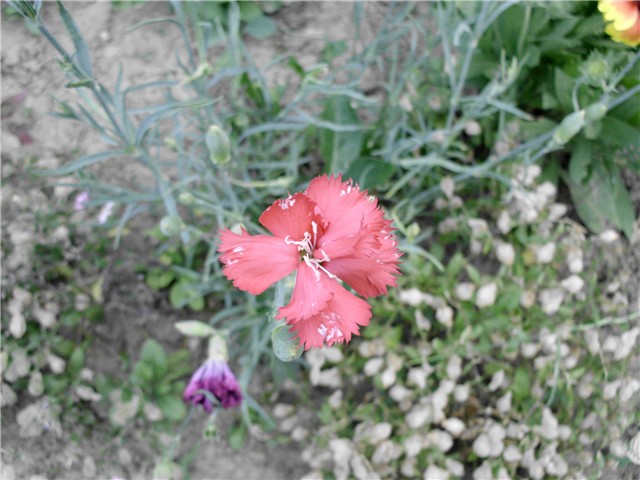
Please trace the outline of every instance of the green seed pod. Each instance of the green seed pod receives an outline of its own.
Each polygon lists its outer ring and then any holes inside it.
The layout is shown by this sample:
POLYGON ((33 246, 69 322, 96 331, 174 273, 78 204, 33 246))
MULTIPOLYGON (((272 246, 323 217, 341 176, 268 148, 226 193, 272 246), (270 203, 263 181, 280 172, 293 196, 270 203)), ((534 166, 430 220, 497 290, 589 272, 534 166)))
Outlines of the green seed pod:
POLYGON ((231 158, 231 149, 228 135, 216 125, 211 125, 205 137, 206 144, 210 154, 210 158, 213 163, 217 165, 223 165, 229 162, 231 158))
POLYGON ((557 127, 553 136, 553 141, 558 145, 564 145, 570 141, 585 125, 585 110, 580 110, 569 115, 564 118, 559 126, 557 127))
POLYGON ((178 150, 178 146, 177 142, 174 138, 170 137, 165 137, 164 140, 165 145, 172 151, 176 152, 178 150))
POLYGON ((185 205, 192 205, 193 203, 195 198, 191 192, 181 192, 178 198, 181 203, 185 205))
POLYGON ((182 477, 181 469, 179 465, 166 459, 156 465, 153 471, 153 478, 157 480, 174 480, 182 477))
POLYGON ((176 216, 166 216, 161 219, 159 226, 162 233, 168 237, 171 237, 180 234, 184 226, 184 225, 180 217, 176 216))
POLYGON ((273 351, 276 357, 283 362, 290 362, 300 357, 304 349, 299 344, 298 340, 293 338, 293 335, 289 332, 289 328, 285 323, 280 323, 273 329, 271 334, 273 351))
POLYGON ((201 337, 205 337, 210 336, 216 333, 215 329, 209 325, 203 322, 196 320, 187 320, 174 323, 175 328, 182 334, 186 336, 201 337))
POLYGON ((585 110, 585 117, 588 122, 591 122, 601 120, 606 114, 608 110, 607 106, 603 102, 599 102, 588 106, 585 110))

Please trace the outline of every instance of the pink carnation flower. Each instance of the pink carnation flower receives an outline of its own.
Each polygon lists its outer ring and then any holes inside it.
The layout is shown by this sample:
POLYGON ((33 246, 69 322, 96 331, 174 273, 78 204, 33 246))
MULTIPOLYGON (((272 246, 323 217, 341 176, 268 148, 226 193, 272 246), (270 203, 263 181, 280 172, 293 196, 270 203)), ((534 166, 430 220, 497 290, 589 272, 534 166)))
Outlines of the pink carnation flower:
POLYGON ((284 319, 306 349, 350 341, 352 335, 358 335, 360 326, 368 325, 371 314, 369 304, 343 287, 343 281, 365 298, 387 293, 387 286, 395 286, 400 254, 390 221, 386 219, 376 200, 350 181, 343 182, 340 175, 328 177, 324 175, 312 180, 307 190, 276 201, 264 211, 258 221, 274 235, 250 235, 243 229, 240 235, 227 230, 220 231, 221 241, 219 249, 224 274, 240 289, 256 295, 296 270, 296 281, 290 304, 280 308, 276 318, 284 319))

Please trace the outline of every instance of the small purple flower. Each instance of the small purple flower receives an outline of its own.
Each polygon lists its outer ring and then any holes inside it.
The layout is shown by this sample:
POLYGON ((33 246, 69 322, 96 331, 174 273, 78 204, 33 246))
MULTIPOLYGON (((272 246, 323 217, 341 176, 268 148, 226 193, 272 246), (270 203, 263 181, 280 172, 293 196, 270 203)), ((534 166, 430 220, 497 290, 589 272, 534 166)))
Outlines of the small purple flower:
POLYGON ((89 192, 87 191, 82 191, 75 197, 74 202, 74 210, 79 211, 84 210, 89 200, 89 192))
POLYGON ((100 212, 98 218, 98 223, 101 224, 105 224, 111 215, 115 206, 115 202, 111 201, 107 201, 109 202, 105 203, 100 212))
POLYGON ((211 392, 220 402, 224 408, 230 408, 238 406, 242 401, 242 393, 239 385, 233 373, 225 361, 213 359, 209 359, 198 368, 191 378, 183 394, 183 398, 186 403, 191 403, 194 405, 201 404, 208 413, 212 412, 213 404, 204 394, 198 392, 198 390, 205 390, 211 392))

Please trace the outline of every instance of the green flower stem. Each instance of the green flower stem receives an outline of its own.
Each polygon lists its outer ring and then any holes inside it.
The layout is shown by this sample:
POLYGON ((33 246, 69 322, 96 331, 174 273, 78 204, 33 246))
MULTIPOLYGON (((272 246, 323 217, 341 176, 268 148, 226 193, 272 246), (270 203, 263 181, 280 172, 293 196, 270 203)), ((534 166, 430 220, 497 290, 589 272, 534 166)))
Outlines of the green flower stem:
MULTIPOLYGON (((68 52, 62 46, 51 33, 45 25, 39 24, 38 29, 47 40, 63 57, 65 61, 70 63, 76 71, 76 75, 79 79, 88 78, 85 72, 80 69, 72 59, 68 52), (78 75, 79 73, 83 75, 78 75)), ((107 104, 102 93, 95 86, 96 83, 94 78, 89 78, 92 82, 91 90, 94 95, 107 115, 111 124, 125 144, 127 143, 127 138, 107 104)))
POLYGON ((613 100, 607 105, 609 110, 612 109, 625 102, 630 98, 634 96, 640 92, 640 83, 629 90, 622 94, 617 97, 613 100))
MULTIPOLYGON (((162 457, 167 460, 172 461, 174 455, 175 449, 180 439, 186 428, 190 422, 197 407, 192 405, 188 412, 186 417, 183 420, 177 430, 170 444, 162 457)), ((217 409, 215 411, 217 414, 217 409)))
POLYGON ((629 62, 614 79, 609 86, 612 91, 635 65, 640 59, 640 51, 638 51, 631 59, 629 62))
POLYGON ((605 326, 617 324, 623 324, 628 323, 632 320, 640 318, 640 312, 635 312, 628 315, 620 317, 612 318, 608 317, 593 323, 582 325, 576 325, 571 328, 572 331, 584 331, 602 327, 605 326))

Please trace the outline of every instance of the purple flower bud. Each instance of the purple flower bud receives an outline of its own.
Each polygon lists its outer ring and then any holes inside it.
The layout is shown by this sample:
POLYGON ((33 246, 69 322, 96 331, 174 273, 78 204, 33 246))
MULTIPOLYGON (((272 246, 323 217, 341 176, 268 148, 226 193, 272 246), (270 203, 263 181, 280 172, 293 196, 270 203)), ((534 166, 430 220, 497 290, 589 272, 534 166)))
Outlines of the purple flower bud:
POLYGON ((238 406, 242 401, 242 393, 239 385, 233 373, 225 361, 211 359, 201 365, 191 378, 183 394, 183 398, 186 403, 191 403, 194 405, 201 404, 208 413, 212 412, 213 404, 204 394, 197 392, 201 389, 212 393, 219 401, 223 408, 230 408, 238 406))

